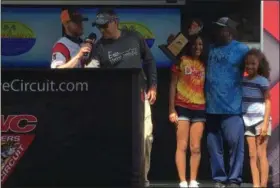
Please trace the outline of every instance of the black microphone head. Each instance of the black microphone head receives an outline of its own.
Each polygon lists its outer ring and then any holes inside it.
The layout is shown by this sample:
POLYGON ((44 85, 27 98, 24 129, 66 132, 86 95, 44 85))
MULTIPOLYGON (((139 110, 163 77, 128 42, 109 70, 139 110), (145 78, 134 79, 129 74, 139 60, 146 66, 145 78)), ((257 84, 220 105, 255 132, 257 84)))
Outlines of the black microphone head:
POLYGON ((92 40, 96 40, 97 37, 95 33, 94 34, 93 32, 89 34, 88 39, 92 40))

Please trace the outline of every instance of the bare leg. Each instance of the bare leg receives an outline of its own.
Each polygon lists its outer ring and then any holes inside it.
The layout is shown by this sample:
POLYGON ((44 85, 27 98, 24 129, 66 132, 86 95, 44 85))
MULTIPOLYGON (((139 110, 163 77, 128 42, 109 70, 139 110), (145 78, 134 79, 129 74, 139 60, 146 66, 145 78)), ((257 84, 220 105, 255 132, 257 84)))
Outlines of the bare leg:
POLYGON ((177 145, 175 157, 176 164, 179 177, 181 182, 186 181, 186 152, 188 144, 189 130, 190 125, 189 121, 181 120, 178 121, 177 130, 177 145))
POLYGON ((253 182, 253 186, 256 187, 260 187, 260 179, 258 165, 257 166, 258 159, 257 152, 256 137, 251 136, 247 136, 246 138, 248 143, 249 151, 250 163, 252 178, 253 182))
POLYGON ((200 166, 201 152, 200 148, 201 144, 201 139, 203 135, 204 125, 204 123, 202 122, 194 122, 190 127, 190 149, 191 153, 190 164, 191 173, 190 171, 190 180, 196 180, 198 172, 199 164, 200 166))
POLYGON ((260 186, 263 187, 267 187, 268 178, 269 170, 269 166, 267 156, 267 152, 268 136, 265 136, 267 137, 261 139, 260 135, 257 139, 257 151, 258 157, 260 164, 260 173, 261 181, 260 186))

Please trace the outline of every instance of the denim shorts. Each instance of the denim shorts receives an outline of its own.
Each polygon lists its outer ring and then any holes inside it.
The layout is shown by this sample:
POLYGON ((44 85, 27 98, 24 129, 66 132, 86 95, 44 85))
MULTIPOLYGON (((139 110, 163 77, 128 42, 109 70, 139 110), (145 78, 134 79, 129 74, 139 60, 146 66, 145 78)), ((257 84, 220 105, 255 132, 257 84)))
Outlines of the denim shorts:
POLYGON ((178 115, 178 120, 184 120, 192 122, 205 122, 206 120, 206 115, 205 110, 193 110, 186 108, 178 106, 175 107, 175 108, 178 115))

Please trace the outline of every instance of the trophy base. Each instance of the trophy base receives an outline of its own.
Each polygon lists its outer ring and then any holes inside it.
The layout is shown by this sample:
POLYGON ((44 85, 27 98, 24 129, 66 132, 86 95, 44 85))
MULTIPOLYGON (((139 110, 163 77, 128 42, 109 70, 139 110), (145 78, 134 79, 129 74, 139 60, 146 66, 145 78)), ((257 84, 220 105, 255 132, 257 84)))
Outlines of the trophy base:
POLYGON ((168 46, 163 44, 158 46, 161 50, 173 63, 177 63, 180 62, 180 58, 178 58, 178 57, 173 55, 169 50, 167 47, 168 46))

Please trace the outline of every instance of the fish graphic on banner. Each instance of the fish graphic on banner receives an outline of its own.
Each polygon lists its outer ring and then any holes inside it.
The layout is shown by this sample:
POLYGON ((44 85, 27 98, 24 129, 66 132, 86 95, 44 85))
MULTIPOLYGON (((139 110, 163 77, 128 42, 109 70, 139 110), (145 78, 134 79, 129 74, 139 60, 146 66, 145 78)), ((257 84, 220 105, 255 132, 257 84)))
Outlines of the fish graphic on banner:
POLYGON ((5 47, 6 48, 2 48, 2 56, 17 56, 25 53, 31 50, 33 46, 34 46, 36 41, 36 37, 32 29, 23 23, 11 21, 2 21, 1 26, 1 32, 2 30, 1 37, 1 41, 5 47))
POLYGON ((135 22, 120 22, 119 26, 120 28, 121 29, 135 31, 139 32, 144 38, 149 48, 153 48, 152 47, 155 41, 155 37, 154 35, 148 27, 141 23, 135 22))

